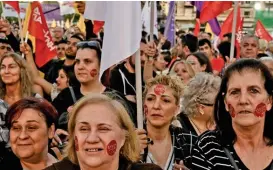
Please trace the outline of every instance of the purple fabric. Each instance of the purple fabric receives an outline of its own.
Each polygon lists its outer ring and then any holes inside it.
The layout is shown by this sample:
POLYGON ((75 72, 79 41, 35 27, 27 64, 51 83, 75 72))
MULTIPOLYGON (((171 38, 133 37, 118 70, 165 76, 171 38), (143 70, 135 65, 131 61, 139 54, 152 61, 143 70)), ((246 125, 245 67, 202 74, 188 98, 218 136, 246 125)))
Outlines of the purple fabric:
MULTIPOLYGON (((219 23, 217 19, 218 18, 215 18, 208 21, 208 23, 209 23, 212 30, 214 34, 218 36, 220 34, 221 30, 220 24, 219 23)), ((197 18, 201 17, 200 16, 200 13, 204 2, 202 1, 192 1, 191 4, 195 6, 197 9, 197 18)))
POLYGON ((221 30, 220 24, 219 23, 217 19, 218 18, 215 18, 208 21, 209 25, 210 23, 211 30, 212 30, 214 34, 218 36, 220 34, 221 30))
POLYGON ((43 13, 44 13, 46 20, 50 20, 48 21, 55 19, 57 21, 59 21, 63 19, 61 15, 60 14, 60 9, 59 4, 44 4, 46 3, 42 4, 43 13))
POLYGON ((172 42, 171 43, 171 45, 172 47, 175 43, 175 3, 174 1, 170 1, 169 7, 169 11, 165 27, 164 36, 167 37, 168 41, 172 42))

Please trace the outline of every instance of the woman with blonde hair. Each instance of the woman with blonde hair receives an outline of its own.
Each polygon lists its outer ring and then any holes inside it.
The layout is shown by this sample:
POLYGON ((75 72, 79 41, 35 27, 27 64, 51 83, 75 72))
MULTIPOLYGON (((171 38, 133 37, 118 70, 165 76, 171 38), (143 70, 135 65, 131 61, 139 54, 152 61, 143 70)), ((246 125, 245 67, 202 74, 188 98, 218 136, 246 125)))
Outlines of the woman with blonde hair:
POLYGON ((195 76, 195 72, 192 67, 191 64, 184 60, 176 60, 172 65, 170 68, 169 76, 170 75, 176 75, 181 78, 181 79, 185 85, 187 85, 190 79, 194 77, 195 76))
POLYGON ((5 53, 0 60, 0 98, 10 105, 23 98, 33 96, 34 94, 32 89, 33 85, 31 77, 27 69, 27 67, 26 63, 22 57, 15 53, 5 53))
POLYGON ((142 149, 144 149, 144 153, 142 158, 143 162, 149 163, 153 163, 159 165, 162 169, 167 170, 173 170, 185 169, 190 168, 191 162, 190 158, 191 150, 192 145, 196 142, 196 136, 195 136, 181 128, 172 125, 172 121, 174 120, 180 109, 180 100, 183 90, 183 83, 179 77, 172 77, 164 75, 159 75, 154 78, 149 80, 146 84, 143 96, 144 98, 144 112, 145 116, 144 129, 137 129, 138 137, 139 141, 142 149))
POLYGON ((137 142, 136 134, 134 130, 134 126, 125 108, 121 103, 102 94, 92 94, 82 98, 73 108, 73 112, 69 115, 68 130, 70 136, 66 150, 67 158, 60 162, 52 165, 45 170, 59 170, 63 169, 70 170, 78 169, 85 170, 93 170, 97 169, 102 170, 122 170, 139 169, 160 170, 160 168, 152 164, 140 164, 136 163, 139 159, 139 146, 137 142))

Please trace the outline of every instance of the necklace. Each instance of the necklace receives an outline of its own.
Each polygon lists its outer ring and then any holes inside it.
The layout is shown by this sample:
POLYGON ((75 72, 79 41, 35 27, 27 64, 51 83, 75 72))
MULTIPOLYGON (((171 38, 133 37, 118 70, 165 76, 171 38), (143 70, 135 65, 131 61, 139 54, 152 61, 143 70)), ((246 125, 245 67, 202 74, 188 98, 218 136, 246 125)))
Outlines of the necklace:
POLYGON ((198 127, 190 117, 189 119, 190 121, 195 128, 198 132, 200 134, 202 134, 200 128, 198 128, 198 127))

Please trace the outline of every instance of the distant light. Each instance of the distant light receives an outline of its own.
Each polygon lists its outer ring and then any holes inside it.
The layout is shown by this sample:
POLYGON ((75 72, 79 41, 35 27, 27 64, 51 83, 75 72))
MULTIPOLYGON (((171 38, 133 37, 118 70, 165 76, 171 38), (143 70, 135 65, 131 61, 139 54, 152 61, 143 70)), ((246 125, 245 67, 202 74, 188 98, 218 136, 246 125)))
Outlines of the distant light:
POLYGON ((261 10, 261 6, 262 7, 260 2, 256 2, 258 3, 255 3, 254 8, 257 10, 261 10))

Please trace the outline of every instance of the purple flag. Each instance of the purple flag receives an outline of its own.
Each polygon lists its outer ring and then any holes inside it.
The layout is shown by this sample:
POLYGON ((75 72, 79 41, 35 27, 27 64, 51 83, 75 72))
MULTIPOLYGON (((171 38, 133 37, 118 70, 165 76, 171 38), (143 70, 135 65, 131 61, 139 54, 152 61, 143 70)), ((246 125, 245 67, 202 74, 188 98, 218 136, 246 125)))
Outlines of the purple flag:
POLYGON ((42 8, 43 8, 44 15, 46 18, 46 20, 52 20, 54 19, 58 21, 58 20, 62 20, 63 18, 60 14, 60 9, 59 4, 42 4, 42 8))
MULTIPOLYGON (((215 19, 212 19, 208 21, 212 30, 214 34, 218 36, 220 34, 221 30, 220 24, 219 23, 217 19, 218 18, 213 18, 215 19)), ((201 10, 203 5, 203 1, 192 1, 191 4, 195 6, 197 9, 197 17, 195 18, 199 18, 200 16, 201 10)))
POLYGON ((209 25, 210 23, 211 30, 212 30, 214 34, 218 36, 220 34, 221 30, 220 24, 219 23, 217 19, 218 18, 215 18, 208 21, 209 25))
POLYGON ((169 6, 169 11, 165 27, 164 36, 167 37, 168 41, 172 42, 171 43, 171 45, 172 47, 175 43, 175 3, 174 1, 170 1, 169 6))

